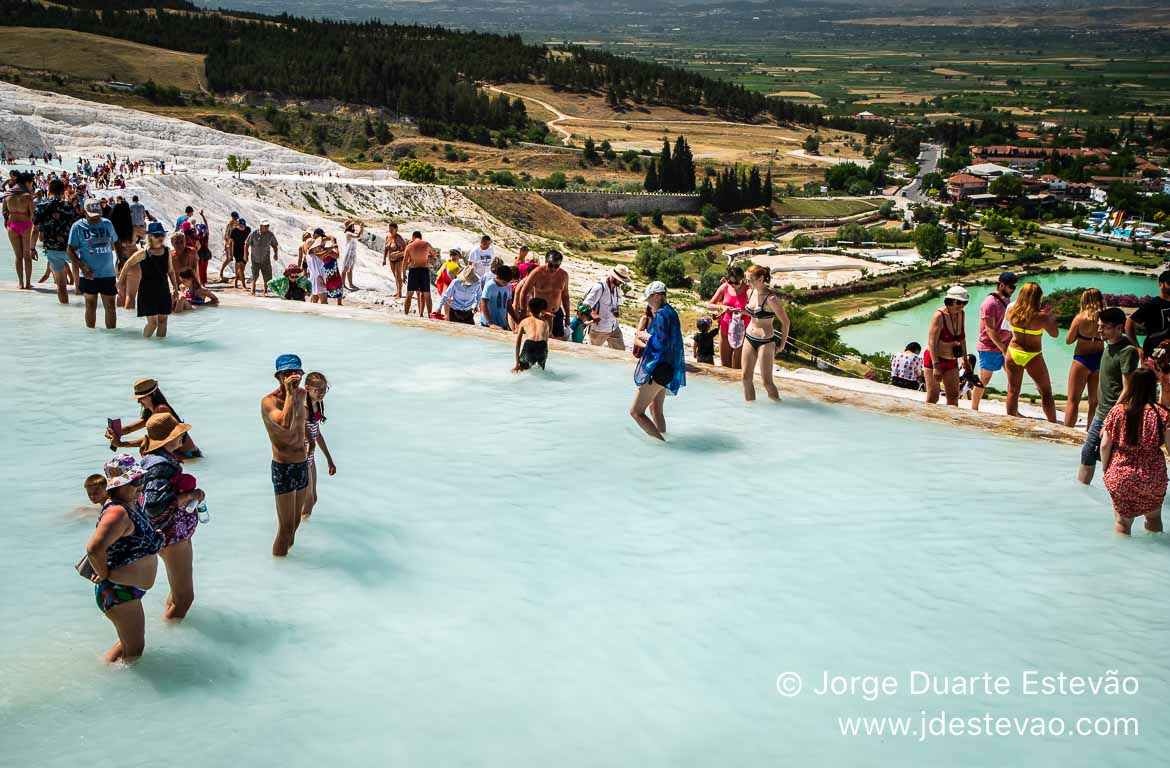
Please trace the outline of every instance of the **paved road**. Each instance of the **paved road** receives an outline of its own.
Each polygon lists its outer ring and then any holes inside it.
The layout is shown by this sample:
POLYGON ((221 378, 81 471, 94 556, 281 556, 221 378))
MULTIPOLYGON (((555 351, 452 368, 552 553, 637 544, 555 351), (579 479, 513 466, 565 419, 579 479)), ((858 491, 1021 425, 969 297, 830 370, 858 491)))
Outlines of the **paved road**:
POLYGON ((919 174, 895 195, 895 204, 898 209, 908 208, 910 204, 923 203, 927 199, 921 188, 921 181, 924 176, 937 170, 943 151, 941 146, 923 143, 920 147, 919 174))

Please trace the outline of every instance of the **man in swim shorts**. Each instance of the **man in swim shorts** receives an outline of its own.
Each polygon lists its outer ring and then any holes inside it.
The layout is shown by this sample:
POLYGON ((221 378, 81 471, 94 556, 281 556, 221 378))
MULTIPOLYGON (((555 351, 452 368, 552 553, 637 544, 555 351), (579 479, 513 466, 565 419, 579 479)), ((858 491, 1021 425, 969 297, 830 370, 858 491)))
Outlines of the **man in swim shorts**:
POLYGON ((105 328, 113 330, 116 326, 116 300, 117 292, 114 256, 114 245, 117 235, 112 225, 103 215, 100 200, 90 200, 84 207, 84 217, 76 221, 71 227, 66 249, 77 276, 79 289, 84 296, 85 306, 84 317, 86 326, 93 329, 96 325, 97 300, 100 293, 104 309, 105 328))
POLYGON ((300 358, 294 354, 285 354, 277 357, 275 376, 279 383, 278 387, 262 399, 261 406, 262 419, 272 445, 271 477, 274 489, 278 528, 272 551, 274 557, 283 557, 294 544, 296 531, 301 519, 301 512, 308 494, 309 475, 305 437, 307 413, 305 390, 299 386, 304 374, 300 358))
POLYGON ((534 268, 515 293, 514 306, 519 317, 526 314, 529 299, 535 296, 544 299, 552 313, 551 328, 553 338, 565 339, 570 315, 569 290, 569 280, 567 272, 562 268, 563 257, 560 252, 553 250, 547 253, 544 265, 534 268))
POLYGON ((1018 278, 1013 272, 1005 271, 999 277, 996 290, 987 296, 981 304, 979 334, 977 346, 980 385, 972 389, 972 409, 977 411, 985 388, 990 381, 994 373, 1003 369, 1005 355, 1012 336, 1011 331, 1002 327, 1007 307, 1016 288, 1018 278))
POLYGON ((59 302, 68 305, 67 268, 69 257, 67 251, 68 241, 72 225, 80 216, 74 204, 64 198, 65 184, 62 180, 55 178, 49 183, 47 199, 37 203, 34 218, 33 246, 35 247, 39 238, 53 274, 59 302))

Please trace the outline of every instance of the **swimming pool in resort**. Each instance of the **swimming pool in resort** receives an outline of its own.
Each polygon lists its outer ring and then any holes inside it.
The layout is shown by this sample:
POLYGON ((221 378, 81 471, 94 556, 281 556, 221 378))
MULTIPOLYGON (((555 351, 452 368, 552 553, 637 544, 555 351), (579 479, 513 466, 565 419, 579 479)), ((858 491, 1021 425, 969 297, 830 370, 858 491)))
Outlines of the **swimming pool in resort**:
MULTIPOLYGON (((917 341, 926 347, 929 324, 933 315, 943 304, 940 297, 909 309, 890 313, 883 318, 869 322, 842 327, 840 333, 842 341, 864 353, 883 351, 890 353, 899 352, 911 341, 917 341)), ((1153 277, 1115 272, 1085 272, 1069 271, 1021 277, 1021 282, 1031 280, 1039 283, 1045 292, 1082 287, 1098 287, 1103 293, 1114 294, 1158 295, 1157 281, 1153 277)), ((1055 393, 1062 394, 1066 392, 1068 371, 1072 361, 1074 345, 1066 345, 1063 341, 1068 328, 1061 328, 1058 338, 1044 337, 1043 348, 1055 393)), ((979 307, 984 298, 995 289, 995 285, 973 285, 968 287, 971 300, 966 312, 966 329, 969 351, 975 354, 979 328, 979 307)), ((1006 377, 1000 372, 993 380, 991 386, 1006 391, 1006 377)), ((1023 391, 1029 393, 1036 391, 1030 379, 1025 375, 1023 391)))
POLYGON ((652 443, 628 419, 632 367, 624 361, 578 359, 552 351, 548 374, 512 375, 509 344, 360 321, 253 310, 208 310, 176 318, 166 342, 141 340, 140 323, 123 312, 117 332, 84 330, 78 305, 59 307, 52 296, 0 291, 9 365, 0 479, 6 498, 0 558, 9 567, 1 614, 0 765, 119 766, 163 759, 176 766, 241 765, 709 766, 1156 765, 1170 748, 1170 666, 1161 652, 1169 630, 1159 577, 1170 568, 1166 537, 1116 538, 1104 489, 1074 484, 1078 450, 800 400, 744 405, 737 387, 696 376, 667 406, 670 443, 652 443), (108 667, 100 659, 114 633, 94 605, 92 588, 71 570, 94 526, 81 485, 111 454, 100 438, 106 417, 132 416, 131 381, 155 375, 208 457, 187 466, 207 491, 211 520, 194 536, 196 603, 183 625, 163 626, 164 571, 147 598, 147 654, 133 667, 108 667), (287 561, 269 557, 275 521, 259 398, 273 387, 272 358, 288 350, 330 377, 326 433, 340 472, 321 481, 322 500, 287 561), (868 737, 839 735, 838 716, 929 716, 1066 718, 1139 717, 1140 737, 868 737), (1023 695, 1025 671, 1098 677, 1113 669, 1139 680, 1134 695, 1023 695), (1004 675, 1012 685, 1008 695, 910 695, 913 671, 939 675, 1004 675), (844 675, 893 675, 901 689, 876 700, 816 695, 824 669, 844 675), (786 699, 776 686, 785 671, 803 675, 803 693, 786 699))

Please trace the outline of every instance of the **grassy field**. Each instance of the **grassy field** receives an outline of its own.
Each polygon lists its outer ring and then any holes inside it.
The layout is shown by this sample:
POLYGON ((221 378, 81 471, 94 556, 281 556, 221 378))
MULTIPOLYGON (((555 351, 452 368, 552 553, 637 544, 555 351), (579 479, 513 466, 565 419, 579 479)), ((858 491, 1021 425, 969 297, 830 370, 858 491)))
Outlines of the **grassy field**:
POLYGON ((509 225, 527 232, 559 240, 583 240, 593 238, 592 233, 582 225, 580 221, 563 209, 547 201, 538 194, 534 193, 481 190, 465 190, 464 194, 487 212, 509 225))
POLYGON ((782 198, 773 204, 773 210, 780 216, 816 218, 827 218, 848 216, 877 210, 881 203, 868 200, 848 198, 824 200, 795 198, 782 198))
MULTIPOLYGON (((800 147, 809 130, 775 125, 769 122, 754 124, 728 122, 718 116, 701 111, 685 112, 667 107, 630 107, 621 111, 610 108, 602 95, 559 92, 549 87, 531 84, 513 83, 499 86, 500 90, 525 98, 530 114, 546 121, 561 136, 567 136, 574 145, 581 146, 588 136, 597 141, 608 140, 617 152, 628 150, 659 152, 664 137, 673 142, 678 135, 685 135, 699 166, 738 163, 762 165, 772 163, 775 178, 798 183, 813 179, 823 179, 825 166, 786 154, 800 147)), ((821 155, 860 158, 862 151, 860 136, 839 131, 821 133, 821 155)))
POLYGON ((204 56, 173 51, 95 35, 65 30, 16 27, 0 27, 0 63, 23 69, 64 72, 81 79, 143 83, 152 78, 158 85, 175 86, 185 91, 205 90, 204 56))
POLYGON ((1040 233, 1035 236, 1030 236, 1028 240, 1033 240, 1039 243, 1047 243, 1071 254, 1090 259, 1110 259, 1141 267, 1155 267, 1162 263, 1162 259, 1157 256, 1135 254, 1131 248, 1122 248, 1086 240, 1075 240, 1070 238, 1040 233))

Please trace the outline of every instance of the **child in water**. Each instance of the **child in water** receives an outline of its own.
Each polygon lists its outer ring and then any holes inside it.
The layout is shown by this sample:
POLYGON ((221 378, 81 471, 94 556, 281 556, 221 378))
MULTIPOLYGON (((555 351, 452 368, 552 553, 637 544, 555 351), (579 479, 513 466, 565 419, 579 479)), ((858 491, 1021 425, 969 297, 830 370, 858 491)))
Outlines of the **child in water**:
POLYGON ((512 369, 514 373, 528 370, 534 365, 538 365, 544 370, 547 357, 550 323, 544 318, 547 308, 547 301, 538 297, 533 297, 527 302, 528 315, 520 321, 517 330, 515 351, 516 366, 512 369))
POLYGON ((571 337, 571 341, 575 343, 583 343, 588 329, 588 324, 593 321, 592 312, 589 306, 585 304, 580 304, 577 309, 576 315, 570 323, 571 337))
POLYGON ((719 333, 718 329, 712 329, 712 318, 704 317, 697 320, 697 332, 692 338, 692 353, 697 363, 714 364, 714 339, 719 333))
POLYGON ((960 398, 970 398, 974 388, 983 386, 980 382, 976 365, 976 358, 974 354, 969 354, 961 362, 959 381, 960 385, 960 398))
POLYGON ((104 475, 100 474, 92 474, 85 479, 84 486, 87 497, 92 504, 96 505, 100 508, 106 498, 107 486, 107 481, 104 475))
POLYGON ((309 475, 308 494, 301 515, 303 520, 311 516, 318 498, 317 489, 317 470, 315 460, 316 447, 320 447, 326 459, 329 476, 335 475, 337 470, 321 429, 321 424, 325 421, 323 401, 329 389, 329 385, 323 373, 313 371, 305 377, 305 389, 307 396, 306 440, 309 475))

